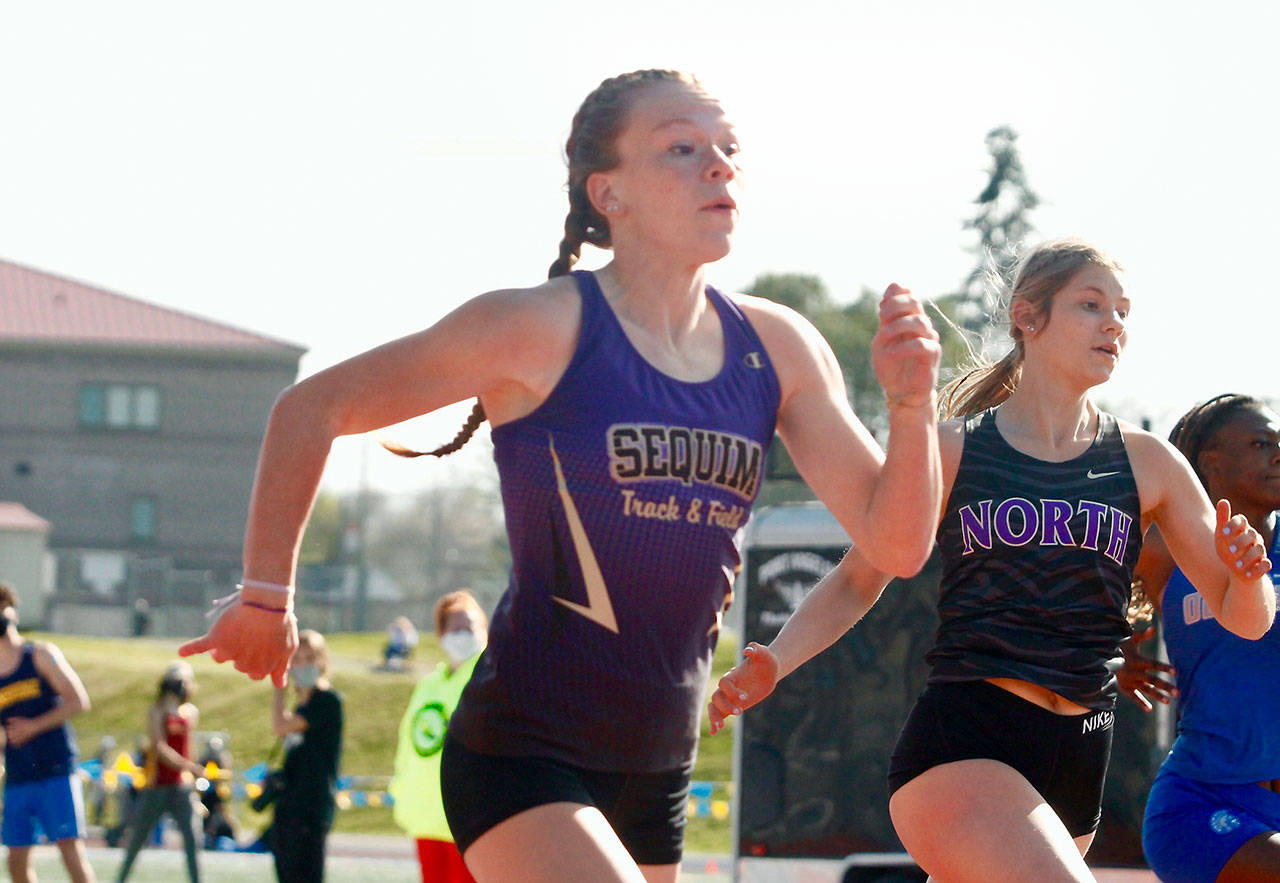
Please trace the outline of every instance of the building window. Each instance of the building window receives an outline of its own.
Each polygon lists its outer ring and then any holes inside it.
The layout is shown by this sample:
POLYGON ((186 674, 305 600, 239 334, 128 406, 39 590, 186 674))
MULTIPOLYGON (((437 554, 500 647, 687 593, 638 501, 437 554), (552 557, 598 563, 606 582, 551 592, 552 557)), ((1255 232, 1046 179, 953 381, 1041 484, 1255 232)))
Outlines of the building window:
POLYGON ((146 541, 154 540, 156 536, 156 508, 155 499, 148 497, 137 497, 132 501, 130 517, 130 535, 133 540, 146 541))
POLYGON ((79 389, 79 422, 82 427, 113 430, 155 430, 160 427, 161 401, 159 388, 151 385, 106 384, 82 384, 79 389))
POLYGON ((121 385, 111 385, 106 387, 106 426, 115 429, 124 429, 130 426, 132 418, 132 391, 129 387, 121 385))
POLYGON ((134 388, 133 407, 134 426, 143 429, 158 429, 160 404, 159 397, 159 390, 152 386, 140 386, 134 388))
POLYGON ((82 426, 101 426, 105 418, 105 388, 98 385, 87 385, 80 387, 79 398, 79 421, 82 426))

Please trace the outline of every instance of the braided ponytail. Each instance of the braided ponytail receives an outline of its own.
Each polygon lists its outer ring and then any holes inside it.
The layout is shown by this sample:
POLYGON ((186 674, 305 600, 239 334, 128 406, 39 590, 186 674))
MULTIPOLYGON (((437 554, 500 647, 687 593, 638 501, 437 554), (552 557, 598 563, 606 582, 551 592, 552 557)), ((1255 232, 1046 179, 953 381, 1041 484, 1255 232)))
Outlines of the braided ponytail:
POLYGON ((419 451, 403 446, 396 442, 384 439, 379 443, 390 452, 402 457, 413 458, 424 456, 442 457, 457 451, 466 444, 486 418, 485 412, 482 404, 477 397, 470 415, 452 441, 448 443, 430 451, 419 451))
POLYGON ((583 243, 588 241, 594 230, 589 224, 595 213, 587 198, 584 185, 569 188, 570 210, 566 217, 564 226, 565 234, 559 246, 559 255, 549 268, 548 279, 568 274, 579 258, 583 243))

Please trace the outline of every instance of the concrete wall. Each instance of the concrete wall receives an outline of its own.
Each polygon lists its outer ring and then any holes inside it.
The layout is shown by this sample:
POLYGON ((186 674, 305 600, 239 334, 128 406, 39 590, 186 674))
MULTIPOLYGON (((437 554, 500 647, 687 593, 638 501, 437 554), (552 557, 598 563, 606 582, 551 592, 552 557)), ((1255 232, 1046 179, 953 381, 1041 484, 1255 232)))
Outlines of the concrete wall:
POLYGON ((25 627, 43 624, 45 616, 45 606, 51 586, 49 580, 50 563, 46 548, 46 535, 44 531, 24 529, 12 530, 0 529, 0 580, 12 587, 18 596, 20 618, 25 627))
POLYGON ((17 500, 53 523, 49 544, 53 549, 122 549, 169 557, 177 567, 229 570, 239 566, 245 516, 260 441, 274 397, 296 379, 297 360, 186 352, 143 352, 25 347, 3 349, 0 385, 0 499, 17 500), (79 389, 85 383, 151 385, 160 391, 160 424, 155 430, 90 428, 79 425, 79 389), (131 508, 140 496, 155 500, 156 537, 148 542, 131 538, 131 508))

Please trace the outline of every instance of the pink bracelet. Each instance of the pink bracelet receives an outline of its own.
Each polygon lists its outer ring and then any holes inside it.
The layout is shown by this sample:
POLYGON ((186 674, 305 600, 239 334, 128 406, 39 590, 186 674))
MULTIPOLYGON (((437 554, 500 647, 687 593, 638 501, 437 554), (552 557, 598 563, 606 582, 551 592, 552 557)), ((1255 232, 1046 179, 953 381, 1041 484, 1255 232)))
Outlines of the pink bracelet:
POLYGON ((243 601, 240 602, 242 607, 247 607, 274 613, 288 613, 290 608, 275 608, 252 602, 243 601))
POLYGON ((284 600, 286 606, 282 608, 270 607, 262 604, 242 600, 242 594, 245 584, 238 584, 234 593, 212 600, 210 610, 206 612, 206 618, 213 618, 221 615, 224 610, 232 604, 238 601, 244 606, 275 613, 287 613, 291 611, 292 588, 259 581, 248 580, 250 587, 284 592, 287 596, 284 600))

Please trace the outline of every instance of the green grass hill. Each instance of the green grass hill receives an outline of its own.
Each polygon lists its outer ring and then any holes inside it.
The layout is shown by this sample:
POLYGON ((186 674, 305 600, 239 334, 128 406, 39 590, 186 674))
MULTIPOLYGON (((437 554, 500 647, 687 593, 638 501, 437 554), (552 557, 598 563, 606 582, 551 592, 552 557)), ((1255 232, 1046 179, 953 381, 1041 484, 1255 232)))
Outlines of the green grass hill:
MULTIPOLYGON (((442 657, 433 635, 424 635, 409 673, 391 673, 375 670, 386 637, 381 633, 329 635, 331 681, 344 698, 346 711, 342 768, 343 775, 386 777, 392 773, 398 724, 417 677, 429 670, 442 657)), ((56 642, 84 682, 93 704, 90 711, 74 720, 83 757, 93 757, 103 736, 112 736, 121 749, 131 748, 143 733, 146 712, 165 667, 177 658, 178 639, 109 639, 67 635, 30 634, 32 639, 56 642)), ((226 665, 217 665, 205 655, 192 659, 198 688, 193 700, 200 711, 200 733, 225 732, 238 771, 267 759, 274 742, 270 727, 271 686, 265 681, 252 681, 226 665)), ((730 826, 723 812, 730 795, 732 737, 729 731, 708 739, 703 713, 703 740, 693 778, 718 784, 710 799, 701 799, 702 814, 690 819, 687 850, 728 853, 731 843, 730 826)), ((336 825, 338 831, 398 833, 387 807, 362 807, 340 811, 336 825)), ((731 636, 725 636, 717 653, 713 682, 733 663, 738 644, 731 636)), ((248 832, 266 822, 241 802, 234 811, 248 832)))

